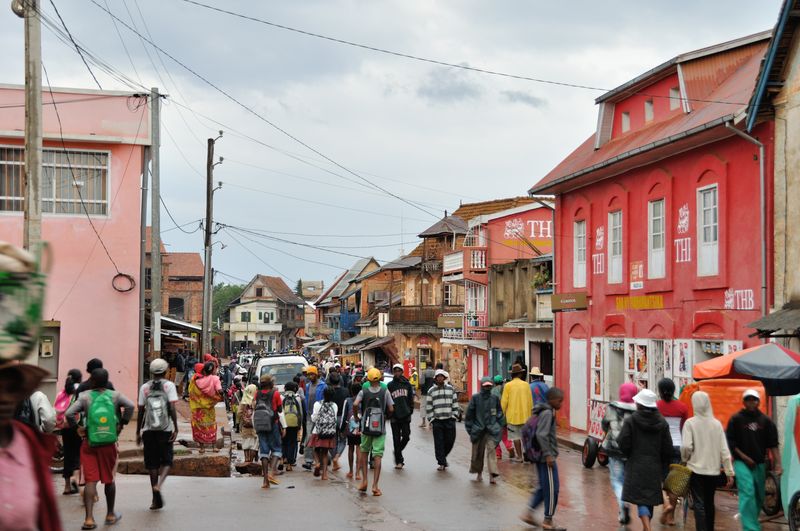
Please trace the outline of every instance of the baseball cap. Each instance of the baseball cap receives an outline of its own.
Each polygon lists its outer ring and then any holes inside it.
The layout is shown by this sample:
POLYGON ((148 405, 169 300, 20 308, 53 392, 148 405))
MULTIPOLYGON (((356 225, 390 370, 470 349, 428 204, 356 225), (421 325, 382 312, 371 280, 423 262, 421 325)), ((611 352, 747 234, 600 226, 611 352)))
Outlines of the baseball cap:
POLYGON ((367 373, 367 379, 370 381, 378 381, 382 378, 382 374, 380 370, 376 368, 372 367, 367 373))
POLYGON ((493 379, 490 377, 486 376, 481 379, 481 385, 484 386, 493 386, 493 379))
POLYGON ((392 366, 392 370, 398 369, 403 370, 404 370, 404 368, 402 364, 397 363, 392 366))
POLYGON ((495 384, 499 384, 503 382, 503 378, 502 375, 497 375, 493 378, 495 384))
POLYGON ((754 389, 748 389, 744 391, 743 396, 743 400, 748 398, 749 397, 753 397, 760 401, 761 397, 758 391, 754 389))
POLYGON ((168 369, 168 363, 165 359, 157 358, 150 363, 149 370, 151 374, 164 374, 168 369))

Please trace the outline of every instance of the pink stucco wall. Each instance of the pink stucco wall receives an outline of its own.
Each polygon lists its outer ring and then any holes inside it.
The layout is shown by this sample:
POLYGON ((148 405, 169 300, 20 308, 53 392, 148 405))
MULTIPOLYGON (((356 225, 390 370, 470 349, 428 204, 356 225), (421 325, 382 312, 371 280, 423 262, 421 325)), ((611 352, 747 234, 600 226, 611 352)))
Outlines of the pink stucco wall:
MULTIPOLYGON (((95 356, 103 360, 116 387, 130 397, 134 397, 138 379, 138 287, 139 282, 140 198, 143 145, 148 143, 149 133, 148 111, 146 105, 136 110, 127 95, 114 95, 93 101, 62 103, 59 107, 67 147, 71 149, 102 150, 110 152, 110 165, 107 216, 93 216, 93 221, 120 271, 134 276, 138 286, 127 294, 115 291, 111 283, 116 271, 97 239, 85 215, 43 214, 42 235, 52 250, 53 261, 48 280, 44 319, 60 321, 60 355, 57 381, 62 382, 70 368, 85 369, 86 361, 95 356), (100 142, 84 141, 95 136, 100 142)), ((0 109, 0 145, 20 145, 23 140, 12 132, 23 129, 24 109, 0 109)), ((0 239, 20 246, 22 241, 22 212, 0 212, 0 239)), ((49 138, 48 132, 58 131, 52 106, 45 106, 44 119, 45 147, 61 148, 61 142, 49 138)), ((22 101, 22 90, 0 87, 0 106, 22 101)), ((56 93, 56 100, 82 99, 105 94, 89 91, 80 94, 56 93)), ((43 101, 50 101, 47 93, 43 101)))

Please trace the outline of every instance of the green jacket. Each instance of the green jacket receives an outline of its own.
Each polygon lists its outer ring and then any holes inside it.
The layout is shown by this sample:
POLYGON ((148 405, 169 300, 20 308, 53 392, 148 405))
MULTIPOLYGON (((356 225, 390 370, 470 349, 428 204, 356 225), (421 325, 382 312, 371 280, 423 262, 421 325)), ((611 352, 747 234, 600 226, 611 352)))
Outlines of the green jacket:
POLYGON ((465 417, 465 427, 469 435, 472 442, 477 442, 484 433, 488 433, 494 438, 496 442, 500 442, 502 435, 502 428, 507 424, 501 406, 500 399, 493 393, 489 391, 485 392, 482 391, 473 395, 470 400, 465 417))

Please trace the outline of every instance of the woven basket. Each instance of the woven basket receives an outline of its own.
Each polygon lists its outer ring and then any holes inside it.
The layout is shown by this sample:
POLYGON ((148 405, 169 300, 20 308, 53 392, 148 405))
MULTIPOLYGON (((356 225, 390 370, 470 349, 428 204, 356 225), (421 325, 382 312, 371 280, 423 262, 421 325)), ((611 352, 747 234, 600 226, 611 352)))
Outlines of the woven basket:
POLYGON ((669 471, 664 483, 664 489, 678 497, 684 497, 688 493, 690 480, 692 472, 688 467, 678 464, 671 464, 669 467, 669 471))

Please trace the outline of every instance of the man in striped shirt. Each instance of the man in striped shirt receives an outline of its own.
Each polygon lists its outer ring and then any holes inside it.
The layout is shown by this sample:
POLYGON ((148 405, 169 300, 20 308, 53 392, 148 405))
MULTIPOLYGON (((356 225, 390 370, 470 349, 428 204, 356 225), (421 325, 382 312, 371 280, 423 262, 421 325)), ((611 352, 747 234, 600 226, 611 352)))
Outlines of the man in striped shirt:
POLYGON ((434 446, 439 471, 443 471, 448 467, 447 456, 452 449, 455 442, 456 434, 455 422, 461 415, 456 393, 452 386, 445 382, 449 375, 444 369, 437 369, 434 378, 434 385, 429 389, 426 411, 426 416, 433 430, 434 446))

